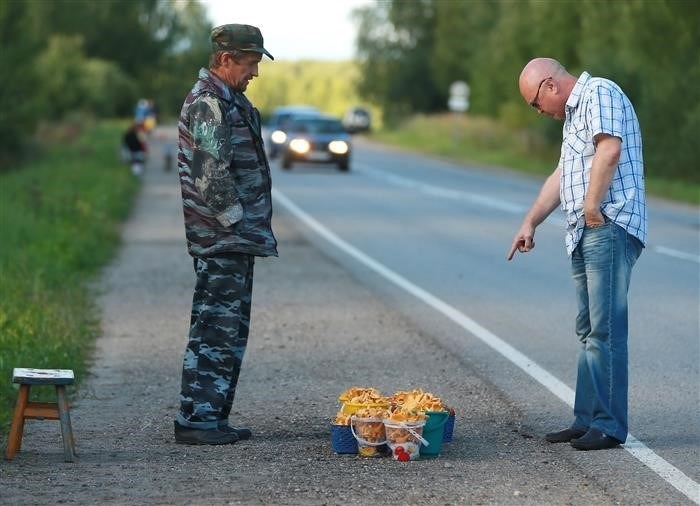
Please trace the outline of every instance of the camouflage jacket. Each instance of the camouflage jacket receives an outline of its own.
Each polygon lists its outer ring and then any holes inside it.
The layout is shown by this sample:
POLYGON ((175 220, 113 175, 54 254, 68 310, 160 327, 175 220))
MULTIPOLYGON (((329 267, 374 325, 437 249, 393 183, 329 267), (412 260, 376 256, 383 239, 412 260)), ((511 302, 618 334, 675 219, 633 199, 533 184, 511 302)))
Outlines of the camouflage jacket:
POLYGON ((178 126, 179 134, 178 166, 182 192, 185 227, 189 253, 194 256, 211 256, 228 252, 244 253, 259 256, 277 256, 276 241, 271 226, 272 207, 270 171, 263 144, 259 114, 243 93, 234 91, 210 71, 204 68, 199 71, 199 78, 186 98, 181 113, 178 126))

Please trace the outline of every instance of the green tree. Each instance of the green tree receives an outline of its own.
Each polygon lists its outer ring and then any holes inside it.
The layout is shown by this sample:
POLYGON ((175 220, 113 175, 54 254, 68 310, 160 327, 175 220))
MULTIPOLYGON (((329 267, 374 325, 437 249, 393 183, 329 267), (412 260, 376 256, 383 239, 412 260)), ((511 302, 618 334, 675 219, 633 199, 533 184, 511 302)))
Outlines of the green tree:
POLYGON ((55 35, 50 37, 47 48, 38 55, 36 73, 43 84, 37 90, 36 99, 42 108, 42 118, 48 120, 56 120, 76 111, 85 112, 105 117, 114 116, 119 109, 130 106, 134 85, 133 80, 128 78, 115 63, 85 56, 82 37, 78 35, 67 36, 63 35, 55 35))
POLYGON ((42 45, 33 32, 26 30, 28 16, 26 5, 19 2, 5 1, 0 4, 0 66, 3 70, 0 75, 0 170, 7 168, 11 159, 21 153, 38 120, 40 109, 32 99, 32 93, 41 84, 35 73, 33 57, 42 45))
POLYGON ((696 140, 700 119, 700 88, 697 84, 700 73, 700 2, 692 0, 621 0, 613 2, 600 0, 561 1, 557 0, 424 0, 418 1, 382 0, 359 11, 358 49, 362 66, 360 89, 365 96, 379 102, 391 115, 429 112, 446 108, 445 95, 449 83, 457 79, 465 80, 471 85, 470 112, 499 119, 509 127, 542 130, 553 145, 561 140, 561 123, 554 121, 540 121, 523 103, 518 91, 517 78, 522 68, 532 57, 545 56, 559 59, 574 75, 586 69, 593 75, 610 78, 619 84, 631 98, 640 119, 644 138, 647 175, 700 181, 700 172, 696 167, 700 153, 696 140))
POLYGON ((137 93, 135 81, 126 75, 116 63, 95 58, 85 60, 82 66, 82 74, 79 82, 83 91, 83 99, 78 107, 88 111, 100 117, 116 117, 121 113, 133 107, 133 98, 137 93))
POLYGON ((177 11, 171 2, 163 0, 54 0, 52 1, 33 1, 27 2, 32 17, 31 28, 35 33, 40 34, 47 40, 53 35, 78 35, 82 37, 85 54, 89 57, 115 62, 125 73, 133 77, 141 75, 160 58, 172 42, 177 25, 177 11))
POLYGON ((210 49, 209 34, 212 27, 206 16, 203 5, 195 1, 187 1, 178 4, 178 17, 177 30, 171 38, 170 46, 158 63, 150 68, 147 76, 142 79, 140 93, 145 96, 153 97, 164 115, 178 115, 183 102, 197 76, 199 68, 207 66, 210 49))
MULTIPOLYGON (((431 63, 432 72, 438 89, 448 90, 451 83, 458 80, 465 81, 471 85, 478 79, 478 55, 483 49, 483 43, 488 37, 497 19, 499 11, 498 4, 490 0, 452 1, 435 1, 436 22, 435 27, 435 43, 431 63)), ((477 109, 481 107, 478 96, 472 96, 472 101, 477 98, 477 109)))
MULTIPOLYGON (((268 115, 275 107, 291 104, 306 104, 315 106, 323 111, 340 117, 349 107, 363 103, 356 89, 356 83, 359 73, 358 65, 354 62, 334 62, 305 60, 301 61, 276 61, 263 60, 260 69, 260 76, 250 84, 246 94, 261 111, 263 115, 268 115)), ((379 118, 379 110, 374 107, 375 118, 379 118)))
POLYGON ((528 21, 530 15, 529 4, 525 2, 510 2, 506 0, 500 0, 497 19, 491 30, 482 41, 482 48, 476 56, 475 63, 478 73, 478 78, 474 80, 472 88, 474 107, 474 112, 497 117, 509 101, 514 101, 518 95, 517 78, 525 62, 531 58, 530 27, 528 21))
POLYGON ((130 115, 137 98, 153 97, 167 105, 173 112, 177 112, 200 66, 205 66, 209 50, 208 35, 211 27, 202 5, 195 0, 111 0, 6 0, 0 3, 0 62, 5 70, 0 78, 0 110, 3 114, 0 130, 0 168, 17 158, 40 120, 59 120, 67 113, 79 110, 100 116, 130 115))
MULTIPOLYGON (((207 35, 210 27, 204 16, 203 7, 199 3, 191 1, 175 3, 168 0, 104 0, 97 2, 90 0, 55 0, 51 2, 36 1, 28 3, 31 31, 40 33, 45 41, 51 40, 53 36, 79 36, 82 41, 82 53, 87 59, 113 63, 119 71, 118 77, 112 68, 108 72, 118 78, 118 96, 112 97, 116 112, 122 115, 130 114, 134 103, 139 97, 153 95, 154 82, 168 87, 178 80, 170 78, 177 64, 183 64, 183 56, 200 43, 190 44, 187 39, 197 24, 206 24, 207 35), (124 94, 127 89, 132 95, 127 100, 124 94), (166 62, 173 65, 167 69, 166 62), (162 71, 162 75, 154 75, 162 71)), ((178 92, 182 92, 182 84, 178 83, 178 92)), ((104 102, 96 113, 104 110, 104 102)), ((93 75, 96 65, 92 63, 93 75)), ((202 36, 201 30, 195 35, 202 36)), ((109 90, 102 90, 106 95, 109 90)), ((204 34, 204 42, 208 40, 204 34)))
POLYGON ((447 97, 447 90, 439 90, 431 74, 432 69, 431 60, 434 44, 435 9, 433 0, 417 0, 412 2, 382 2, 356 10, 355 17, 359 25, 357 45, 363 79, 359 82, 360 92, 368 98, 381 104, 386 118, 390 120, 413 111, 436 111, 443 107, 447 97))
POLYGON ((681 0, 659 0, 652 2, 640 0, 630 0, 625 5, 625 18, 628 22, 622 31, 621 56, 638 89, 635 106, 640 119, 645 145, 644 151, 647 174, 662 178, 683 178, 694 181, 700 181, 700 172, 697 168, 700 151, 697 140, 700 123, 700 89, 697 84, 700 77, 700 3, 681 0))
POLYGON ((48 47, 36 58, 37 72, 42 84, 38 92, 44 113, 45 119, 59 119, 68 112, 79 108, 83 100, 83 90, 81 84, 82 75, 86 61, 83 49, 82 37, 77 35, 70 36, 54 35, 49 38, 48 47))

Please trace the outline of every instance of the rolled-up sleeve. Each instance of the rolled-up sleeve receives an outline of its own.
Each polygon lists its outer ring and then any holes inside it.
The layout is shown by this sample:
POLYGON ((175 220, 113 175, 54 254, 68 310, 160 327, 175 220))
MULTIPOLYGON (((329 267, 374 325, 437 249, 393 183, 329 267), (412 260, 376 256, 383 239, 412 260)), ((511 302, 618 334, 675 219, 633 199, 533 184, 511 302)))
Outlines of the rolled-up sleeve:
POLYGON ((621 139, 624 137, 624 119, 625 115, 623 97, 619 90, 611 84, 604 81, 600 81, 598 86, 591 92, 587 113, 591 134, 594 137, 599 134, 605 134, 617 137, 621 139))

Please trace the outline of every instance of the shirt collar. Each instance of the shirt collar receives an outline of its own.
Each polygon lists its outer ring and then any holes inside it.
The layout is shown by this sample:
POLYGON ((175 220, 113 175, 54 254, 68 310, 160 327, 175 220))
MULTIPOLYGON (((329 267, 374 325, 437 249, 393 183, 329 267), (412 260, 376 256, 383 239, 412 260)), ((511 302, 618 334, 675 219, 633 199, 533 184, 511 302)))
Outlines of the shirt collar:
POLYGON ((589 73, 584 71, 580 76, 577 81, 566 103, 567 108, 575 109, 578 105, 582 92, 588 81, 591 77, 589 73))
POLYGON ((199 79, 208 84, 208 89, 213 92, 222 99, 231 102, 233 99, 233 95, 232 91, 227 84, 216 75, 208 69, 204 68, 201 68, 199 74, 199 79))

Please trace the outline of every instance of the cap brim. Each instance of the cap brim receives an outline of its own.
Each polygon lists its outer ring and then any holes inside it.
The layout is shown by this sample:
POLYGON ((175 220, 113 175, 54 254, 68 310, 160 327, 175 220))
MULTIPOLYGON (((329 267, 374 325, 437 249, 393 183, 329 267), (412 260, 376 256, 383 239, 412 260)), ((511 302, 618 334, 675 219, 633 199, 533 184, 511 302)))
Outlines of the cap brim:
POLYGON ((263 54, 267 56, 272 60, 274 60, 274 57, 265 49, 261 47, 256 47, 252 48, 240 49, 242 51, 257 52, 263 54))

